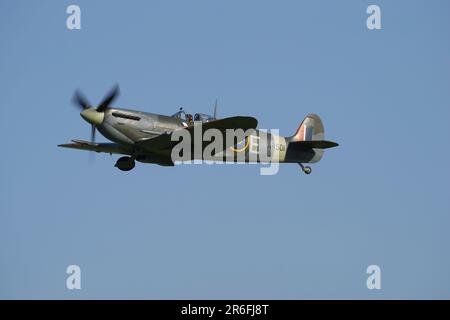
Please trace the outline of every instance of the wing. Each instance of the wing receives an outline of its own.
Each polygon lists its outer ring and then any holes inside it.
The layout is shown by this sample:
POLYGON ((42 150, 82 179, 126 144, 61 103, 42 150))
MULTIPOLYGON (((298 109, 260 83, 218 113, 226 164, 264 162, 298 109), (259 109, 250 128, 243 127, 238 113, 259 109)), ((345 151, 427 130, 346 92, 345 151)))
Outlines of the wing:
MULTIPOLYGON (((225 135, 226 129, 234 129, 232 130, 242 129, 245 131, 249 129, 256 129, 258 121, 255 118, 251 117, 236 116, 212 121, 206 123, 202 123, 202 130, 201 132, 202 136, 205 131, 209 129, 217 129, 225 135)), ((171 141, 171 133, 165 133, 156 137, 143 139, 136 142, 136 146, 139 147, 148 152, 153 152, 166 155, 170 154, 171 149, 180 141, 171 141)), ((196 131, 195 127, 200 125, 195 123, 193 126, 177 129, 175 130, 186 130, 191 134, 192 142, 195 141, 194 135, 196 131)), ((234 145, 234 141, 228 146, 225 140, 224 143, 224 150, 230 146, 234 145)), ((204 142, 204 144, 208 144, 211 142, 204 142)))
POLYGON ((60 147, 83 150, 99 152, 119 154, 124 154, 131 155, 133 150, 132 151, 132 147, 129 147, 114 143, 94 143, 86 141, 80 140, 71 140, 75 143, 57 145, 60 147))

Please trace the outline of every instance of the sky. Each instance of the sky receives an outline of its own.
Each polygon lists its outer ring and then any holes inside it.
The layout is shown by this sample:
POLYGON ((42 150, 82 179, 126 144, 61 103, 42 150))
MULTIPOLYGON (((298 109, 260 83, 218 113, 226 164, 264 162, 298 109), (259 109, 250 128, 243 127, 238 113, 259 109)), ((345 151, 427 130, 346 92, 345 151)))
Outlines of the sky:
POLYGON ((448 147, 450 106, 450 3, 445 0, 264 1, 260 0, 120 1, 24 1, 0 0, 0 128, 2 151, 0 165, 0 299, 450 299, 450 198, 450 151, 448 147), (280 135, 291 136, 307 113, 317 113, 324 121, 326 138, 340 143, 339 147, 328 151, 307 177, 295 163, 282 165, 277 175, 261 176, 259 165, 182 165, 170 168, 138 163, 133 171, 122 172, 113 167, 118 156, 97 153, 93 164, 86 152, 56 147, 75 138, 89 139, 90 128, 70 101, 77 87, 95 104, 117 82, 122 94, 113 106, 164 114, 176 113, 180 106, 191 112, 211 113, 217 97, 219 117, 242 115, 257 117, 260 128, 280 130, 280 135), (81 30, 66 29, 67 7, 73 3, 81 8, 81 30), (381 8, 381 30, 368 30, 366 8, 373 3, 381 8), (72 264, 81 268, 81 290, 68 290, 66 268, 72 264), (366 268, 375 264, 381 269, 381 289, 368 290, 366 268))

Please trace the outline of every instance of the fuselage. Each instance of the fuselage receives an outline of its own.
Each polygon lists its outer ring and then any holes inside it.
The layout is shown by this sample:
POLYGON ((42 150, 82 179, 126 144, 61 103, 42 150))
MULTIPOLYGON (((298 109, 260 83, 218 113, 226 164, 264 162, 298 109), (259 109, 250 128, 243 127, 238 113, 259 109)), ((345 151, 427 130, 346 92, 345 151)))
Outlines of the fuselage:
MULTIPOLYGON (((173 116, 169 116, 127 109, 117 108, 110 108, 105 111, 102 123, 96 126, 98 130, 103 136, 112 141, 122 145, 133 146, 135 142, 144 139, 153 138, 165 133, 169 133, 177 129, 199 124, 201 121, 189 121, 185 119, 178 113, 173 116)), ((289 138, 287 138, 267 132, 254 129, 249 132, 246 136, 237 140, 235 145, 226 149, 222 152, 215 154, 193 154, 192 160, 197 159, 219 161, 246 162, 314 162, 315 158, 320 159, 321 155, 314 150, 303 151, 290 150, 289 145, 289 138)), ((143 162, 152 162, 152 155, 136 155, 137 160, 143 160, 143 162)), ((157 161, 161 161, 158 157, 157 161)))

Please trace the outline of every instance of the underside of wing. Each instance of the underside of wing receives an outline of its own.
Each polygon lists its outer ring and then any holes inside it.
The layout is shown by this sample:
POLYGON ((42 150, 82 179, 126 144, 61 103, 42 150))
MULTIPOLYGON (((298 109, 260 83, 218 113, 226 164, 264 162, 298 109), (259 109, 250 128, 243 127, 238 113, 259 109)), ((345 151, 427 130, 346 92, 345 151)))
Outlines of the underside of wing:
MULTIPOLYGON (((197 123, 188 127, 177 129, 175 130, 187 130, 190 134, 192 143, 198 139, 196 136, 197 133, 201 134, 200 141, 203 141, 202 137, 205 131, 211 129, 218 129, 222 134, 224 145, 223 149, 233 146, 236 142, 231 141, 228 146, 225 137, 226 130, 236 130, 241 129, 244 131, 251 129, 256 129, 257 125, 257 121, 255 118, 251 117, 236 116, 212 121, 205 123, 197 123)), ((136 142, 136 146, 148 152, 153 152, 168 155, 174 146, 180 142, 178 141, 171 141, 171 133, 165 133, 153 138, 142 139, 136 142)), ((211 142, 207 141, 203 142, 203 146, 211 142)))
POLYGON ((58 147, 68 148, 82 150, 100 152, 108 153, 113 154, 124 154, 129 155, 133 153, 132 147, 129 147, 114 143, 95 143, 87 141, 79 140, 73 140, 72 139, 73 143, 65 144, 58 145, 58 147))

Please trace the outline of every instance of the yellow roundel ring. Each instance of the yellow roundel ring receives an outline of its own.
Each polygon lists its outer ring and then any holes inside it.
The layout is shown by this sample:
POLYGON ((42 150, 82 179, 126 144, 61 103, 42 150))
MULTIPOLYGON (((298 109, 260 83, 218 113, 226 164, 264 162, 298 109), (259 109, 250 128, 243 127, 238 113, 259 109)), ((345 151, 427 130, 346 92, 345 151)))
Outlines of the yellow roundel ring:
POLYGON ((246 139, 246 142, 244 146, 245 147, 239 148, 230 147, 230 149, 234 152, 242 152, 246 150, 248 148, 250 140, 249 137, 244 138, 246 139))

